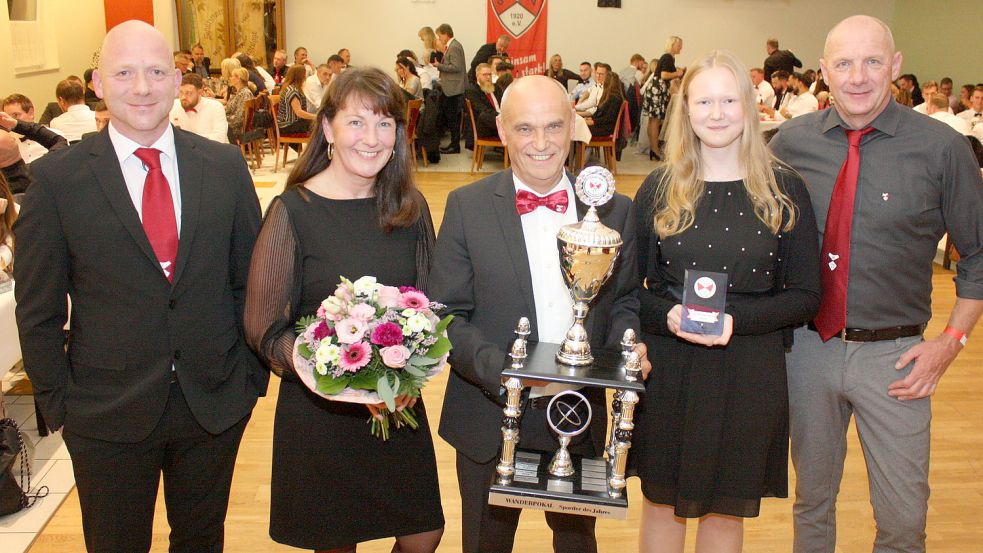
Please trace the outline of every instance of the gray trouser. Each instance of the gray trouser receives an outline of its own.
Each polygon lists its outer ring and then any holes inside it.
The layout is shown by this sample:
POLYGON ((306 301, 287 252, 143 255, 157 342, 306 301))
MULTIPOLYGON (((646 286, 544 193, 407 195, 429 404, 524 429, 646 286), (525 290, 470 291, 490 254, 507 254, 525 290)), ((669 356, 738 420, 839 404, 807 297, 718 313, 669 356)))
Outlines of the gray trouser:
POLYGON ((846 434, 851 414, 855 416, 858 433, 867 466, 870 494, 877 530, 873 551, 877 553, 913 553, 925 551, 925 532, 929 487, 928 483, 931 407, 930 398, 902 402, 887 395, 888 384, 907 376, 913 365, 897 370, 893 367, 902 353, 922 340, 920 336, 880 342, 848 343, 836 337, 823 344, 816 332, 802 328, 795 331, 795 344, 787 359, 790 412, 791 453, 796 475, 796 497, 794 507, 794 553, 834 553, 836 538, 835 504, 840 485, 847 448, 846 434))

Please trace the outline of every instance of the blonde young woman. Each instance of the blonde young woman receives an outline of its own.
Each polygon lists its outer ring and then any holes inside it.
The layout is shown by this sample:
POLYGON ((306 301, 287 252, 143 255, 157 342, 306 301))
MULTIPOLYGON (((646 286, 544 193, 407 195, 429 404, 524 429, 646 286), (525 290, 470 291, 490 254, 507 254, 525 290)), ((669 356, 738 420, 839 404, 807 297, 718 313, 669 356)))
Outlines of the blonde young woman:
POLYGON ((642 332, 652 359, 658 359, 647 381, 645 398, 637 415, 632 469, 641 479, 644 498, 640 544, 641 552, 683 552, 687 519, 699 519, 696 546, 697 553, 740 552, 743 539, 743 518, 758 516, 761 496, 787 497, 788 406, 784 355, 790 328, 811 320, 818 308, 820 287, 817 231, 808 193, 800 177, 771 156, 759 131, 755 98, 747 68, 729 52, 715 51, 696 59, 683 79, 679 94, 672 99, 668 121, 666 162, 646 179, 637 195, 638 268, 644 289, 640 292, 642 332), (727 273, 724 329, 721 336, 694 335, 680 330, 684 279, 686 269, 727 273))
POLYGON ((662 154, 659 145, 659 137, 663 121, 667 115, 670 96, 669 84, 673 79, 681 77, 685 72, 685 67, 676 69, 675 58, 681 51, 683 44, 682 38, 675 36, 669 36, 666 43, 665 52, 659 59, 655 72, 654 81, 643 99, 642 114, 649 117, 647 132, 650 143, 650 159, 661 160, 662 154))
POLYGON ((418 36, 424 45, 419 59, 423 65, 434 62, 435 61, 434 57, 435 53, 439 55, 440 53, 437 46, 437 38, 433 29, 428 26, 424 26, 418 32, 418 36))

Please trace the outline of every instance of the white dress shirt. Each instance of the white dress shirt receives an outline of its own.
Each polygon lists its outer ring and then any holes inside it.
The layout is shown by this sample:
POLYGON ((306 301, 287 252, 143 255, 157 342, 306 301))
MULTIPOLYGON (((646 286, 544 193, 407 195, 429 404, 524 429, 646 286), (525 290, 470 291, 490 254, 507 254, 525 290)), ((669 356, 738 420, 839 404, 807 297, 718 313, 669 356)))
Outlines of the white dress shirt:
POLYGON ((273 89, 276 85, 276 83, 272 76, 264 67, 257 65, 256 70, 257 72, 263 80, 266 88, 268 91, 273 89))
MULTIPOLYGON (((569 205, 563 214, 541 207, 520 217, 529 265, 536 313, 535 328, 540 342, 561 343, 567 331, 574 322, 572 298, 563 280, 557 246, 557 234, 563 225, 577 223, 576 203, 572 185, 565 174, 549 194, 566 190, 569 205)), ((533 387, 530 392, 531 397, 554 395, 560 391, 579 388, 571 385, 553 383, 544 387, 533 387)), ((513 173, 513 180, 516 191, 525 190, 542 197, 523 183, 513 173)))
MULTIPOLYGON (((119 162, 128 192, 138 216, 142 223, 142 209, 144 185, 148 171, 141 160, 134 155, 135 151, 143 146, 119 133, 110 121, 108 132, 119 162)), ((169 124, 164 133, 150 147, 162 151, 160 158, 162 171, 169 184, 176 217, 178 236, 181 231, 181 199, 178 166, 173 129, 169 124)))
POLYGON ((85 133, 97 131, 95 113, 86 105, 83 103, 70 106, 63 114, 52 119, 49 126, 54 130, 59 131, 70 142, 75 142, 81 139, 85 133))
POLYGON ((757 103, 763 105, 770 107, 774 106, 775 92, 772 86, 766 81, 762 80, 762 82, 755 86, 757 103))
MULTIPOLYGON (((924 115, 927 115, 927 102, 923 102, 918 105, 913 107, 913 110, 924 115)), ((953 111, 951 107, 948 108, 948 113, 953 114, 953 111)))
MULTIPOLYGON (((790 113, 792 118, 808 113, 818 111, 818 100, 810 91, 790 97, 786 105, 783 98, 783 103, 790 113)), ((785 116, 780 112, 776 112, 776 118, 785 116)), ((791 96, 789 93, 785 96, 791 96)))
POLYGON ((582 96, 582 100, 574 106, 577 112, 585 112, 592 116, 596 112, 600 98, 603 94, 603 86, 599 84, 596 84, 590 88, 586 97, 582 96))
POLYGON ((577 84, 570 93, 570 99, 573 101, 580 101, 584 93, 588 93, 594 86, 596 83, 592 76, 588 81, 577 84))
MULTIPOLYGON (((320 102, 328 85, 321 85, 317 73, 307 78, 304 83, 302 91, 307 100, 308 106, 308 111, 312 113, 316 112, 319 108, 320 102)), ((328 84, 331 83, 329 78, 328 84)))
POLYGON ((969 121, 947 112, 940 111, 932 114, 929 116, 945 123, 961 134, 964 135, 971 135, 971 126, 969 121))
POLYGON ((228 143, 228 121, 226 117, 224 106, 217 100, 201 96, 193 111, 185 111, 181 105, 179 99, 175 99, 170 114, 170 122, 177 127, 221 143, 228 143))

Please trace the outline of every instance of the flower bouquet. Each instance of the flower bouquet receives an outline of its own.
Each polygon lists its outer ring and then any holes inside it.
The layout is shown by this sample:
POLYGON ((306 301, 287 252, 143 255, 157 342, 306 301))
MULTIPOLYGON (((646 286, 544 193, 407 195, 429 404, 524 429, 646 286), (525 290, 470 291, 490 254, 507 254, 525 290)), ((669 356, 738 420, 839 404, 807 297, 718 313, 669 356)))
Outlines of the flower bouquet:
POLYGON ((381 420, 370 417, 372 435, 388 440, 391 426, 418 428, 415 412, 409 407, 396 411, 395 400, 400 394, 418 398, 428 380, 442 371, 452 347, 445 331, 453 316, 438 319, 434 312, 444 306, 431 301, 419 290, 406 286, 398 288, 379 284, 373 276, 364 276, 353 282, 343 277, 334 294, 323 301, 314 316, 303 317, 297 323, 297 338, 294 345, 294 364, 299 377, 310 390, 329 400, 365 404, 385 403, 381 420))

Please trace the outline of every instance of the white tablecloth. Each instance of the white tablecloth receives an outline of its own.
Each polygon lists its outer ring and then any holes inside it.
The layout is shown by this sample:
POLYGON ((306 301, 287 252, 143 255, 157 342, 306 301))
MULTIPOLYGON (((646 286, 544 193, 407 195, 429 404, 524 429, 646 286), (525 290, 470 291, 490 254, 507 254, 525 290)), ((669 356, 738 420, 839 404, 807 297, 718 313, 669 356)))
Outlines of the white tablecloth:
POLYGON ((782 119, 776 120, 768 119, 759 120, 759 127, 761 132, 765 132, 772 129, 777 129, 786 120, 782 119))
POLYGON ((21 357, 21 352, 15 317, 15 304, 13 290, 0 294, 0 377, 6 374, 21 357))
POLYGON ((586 143, 589 143, 592 137, 592 134, 589 127, 586 122, 585 118, 579 115, 575 114, 575 130, 574 141, 586 143))

